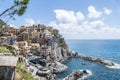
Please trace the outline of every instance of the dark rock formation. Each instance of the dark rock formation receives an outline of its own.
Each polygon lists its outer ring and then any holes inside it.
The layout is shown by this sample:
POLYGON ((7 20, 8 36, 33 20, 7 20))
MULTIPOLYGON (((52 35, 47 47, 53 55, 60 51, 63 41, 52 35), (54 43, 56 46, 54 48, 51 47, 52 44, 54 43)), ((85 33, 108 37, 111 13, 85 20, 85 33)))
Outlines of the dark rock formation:
POLYGON ((113 62, 106 60, 98 58, 96 58, 89 56, 79 55, 75 53, 75 54, 72 55, 73 57, 78 58, 84 59, 90 61, 102 64, 106 66, 114 66, 115 64, 113 62))

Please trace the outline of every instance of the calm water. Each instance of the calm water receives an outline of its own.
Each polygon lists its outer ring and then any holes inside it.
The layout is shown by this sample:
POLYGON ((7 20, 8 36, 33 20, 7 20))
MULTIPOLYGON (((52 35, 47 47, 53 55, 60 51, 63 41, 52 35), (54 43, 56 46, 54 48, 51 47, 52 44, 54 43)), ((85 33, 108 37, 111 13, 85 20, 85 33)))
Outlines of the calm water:
MULTIPOLYGON (((71 50, 76 51, 82 54, 95 57, 99 57, 105 59, 113 61, 120 64, 120 40, 67 40, 67 43, 71 50)), ((66 65, 69 67, 67 71, 62 73, 58 75, 61 78, 65 77, 69 74, 74 70, 83 69, 87 69, 91 70, 93 75, 89 77, 86 79, 84 80, 120 80, 120 69, 112 69, 108 68, 103 65, 87 61, 80 59, 72 59, 68 61, 67 60, 66 65), (85 63, 85 65, 83 65, 80 63, 85 63)))

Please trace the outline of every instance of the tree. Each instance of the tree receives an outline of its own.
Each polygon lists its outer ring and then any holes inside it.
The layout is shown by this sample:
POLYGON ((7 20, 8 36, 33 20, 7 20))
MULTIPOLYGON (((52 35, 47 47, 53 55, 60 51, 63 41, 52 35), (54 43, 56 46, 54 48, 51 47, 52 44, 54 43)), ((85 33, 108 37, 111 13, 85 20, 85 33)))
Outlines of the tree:
POLYGON ((14 4, 12 6, 1 13, 0 14, 0 19, 5 16, 6 17, 7 15, 8 19, 8 20, 12 18, 13 19, 15 19, 14 16, 15 15, 21 16, 22 15, 26 12, 27 6, 29 2, 29 0, 14 0, 14 4))

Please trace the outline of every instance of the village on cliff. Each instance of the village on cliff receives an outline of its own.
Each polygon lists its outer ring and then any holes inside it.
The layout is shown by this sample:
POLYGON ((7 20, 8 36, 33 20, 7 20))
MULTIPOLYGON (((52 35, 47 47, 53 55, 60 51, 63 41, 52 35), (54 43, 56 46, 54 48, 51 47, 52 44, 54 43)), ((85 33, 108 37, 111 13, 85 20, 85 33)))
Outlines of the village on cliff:
MULTIPOLYGON (((64 38, 60 35, 58 30, 57 29, 53 29, 53 27, 42 25, 41 24, 29 26, 21 26, 19 29, 14 27, 11 27, 5 23, 1 20, 0 21, 0 78, 4 80, 11 80, 12 78, 16 78, 17 74, 22 79, 23 76, 24 78, 24 75, 19 75, 21 74, 18 68, 24 69, 25 67, 25 71, 30 72, 31 74, 34 78, 38 78, 41 80, 47 80, 46 78, 50 78, 49 80, 56 80, 56 75, 53 75, 53 74, 65 71, 68 68, 64 64, 60 63, 64 61, 70 56, 70 52, 67 45, 64 40, 64 38), (18 73, 17 71, 18 70, 18 73)), ((25 78, 24 80, 26 80, 25 78)))
MULTIPOLYGON (((75 70, 70 74, 64 78, 62 79, 58 78, 57 74, 66 71, 69 67, 64 64, 64 62, 71 58, 78 58, 101 64, 106 66, 107 67, 115 67, 119 65, 115 63, 108 60, 100 59, 101 58, 96 58, 89 56, 82 55, 77 53, 78 52, 72 52, 67 45, 63 37, 59 34, 59 30, 55 29, 54 28, 50 26, 46 26, 41 24, 26 26, 22 26, 18 28, 12 27, 8 25, 4 22, 1 19, 0 22, 0 80, 80 80, 84 78, 85 76, 89 76, 93 74, 90 71, 86 70, 75 70)), ((85 63, 84 63, 80 65, 85 65, 85 63)), ((73 65, 70 66, 74 66, 74 63, 73 65)))

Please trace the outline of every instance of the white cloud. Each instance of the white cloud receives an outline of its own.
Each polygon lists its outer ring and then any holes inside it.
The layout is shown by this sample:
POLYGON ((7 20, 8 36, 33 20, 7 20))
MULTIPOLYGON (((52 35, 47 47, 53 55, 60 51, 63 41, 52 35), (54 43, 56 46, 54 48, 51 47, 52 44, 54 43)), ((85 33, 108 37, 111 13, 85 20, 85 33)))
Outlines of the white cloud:
POLYGON ((89 24, 93 27, 99 27, 104 26, 104 22, 101 20, 97 20, 92 22, 89 24))
POLYGON ((25 21, 26 25, 31 25, 35 24, 35 21, 31 18, 26 18, 25 21))
POLYGON ((89 14, 88 15, 89 18, 97 18, 101 16, 102 14, 102 12, 95 10, 97 9, 93 6, 89 6, 88 9, 89 14))
POLYGON ((54 11, 56 14, 57 21, 58 20, 62 23, 74 23, 84 20, 85 17, 84 16, 81 12, 76 12, 76 13, 73 11, 59 10, 55 10, 54 11))
POLYGON ((77 21, 81 21, 85 19, 85 17, 81 12, 77 12, 76 15, 76 17, 77 21))
POLYGON ((50 25, 58 29, 59 29, 60 33, 67 39, 120 39, 120 29, 115 28, 107 26, 101 21, 97 21, 89 22, 85 21, 81 24, 67 23, 65 24, 61 23, 57 24, 56 22, 52 22, 52 23, 48 25, 50 25))
POLYGON ((91 6, 87 8, 89 8, 89 18, 91 19, 85 18, 84 14, 78 11, 78 12, 63 10, 54 10, 54 11, 56 15, 56 20, 49 23, 51 24, 48 25, 52 26, 60 31, 61 34, 67 39, 120 39, 120 28, 116 28, 108 26, 109 25, 105 23, 103 19, 102 21, 102 18, 98 19, 94 19, 94 20, 90 18, 97 18, 101 16, 102 14, 102 12, 96 11, 95 7, 91 6))
POLYGON ((104 13, 107 15, 111 14, 112 10, 105 8, 104 9, 104 13))
POLYGON ((65 23, 76 22, 76 19, 74 15, 74 12, 72 11, 59 10, 54 10, 55 14, 56 12, 56 17, 60 22, 65 23))
POLYGON ((18 28, 18 27, 12 24, 9 24, 11 28, 12 27, 18 28))
POLYGON ((57 23, 55 21, 51 21, 47 26, 51 26, 55 28, 56 29, 60 30, 61 26, 60 28, 57 23))

